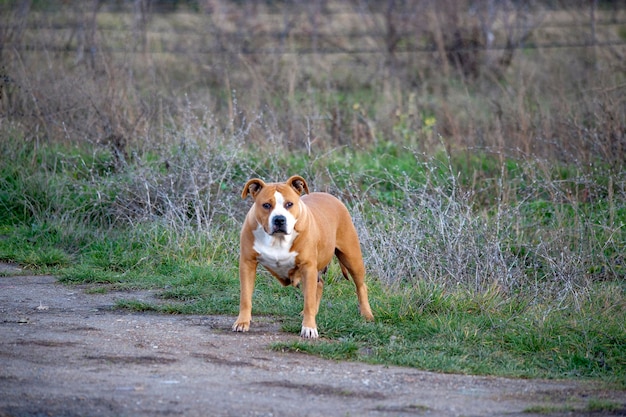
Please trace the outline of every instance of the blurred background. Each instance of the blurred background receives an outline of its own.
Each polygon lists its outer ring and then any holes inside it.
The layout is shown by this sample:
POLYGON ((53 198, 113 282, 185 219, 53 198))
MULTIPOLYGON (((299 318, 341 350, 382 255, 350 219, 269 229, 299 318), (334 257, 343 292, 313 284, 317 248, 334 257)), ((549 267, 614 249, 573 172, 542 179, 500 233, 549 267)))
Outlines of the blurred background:
POLYGON ((626 1, 386 0, 245 1, 241 0, 112 0, 72 1, 7 0, 0 2, 0 122, 43 140, 85 141, 111 148, 121 157, 148 144, 167 142, 166 131, 192 115, 212 114, 212 126, 232 133, 244 127, 243 142, 251 144, 271 142, 273 146, 317 152, 344 145, 365 149, 392 141, 430 154, 445 148, 449 152, 481 151, 504 157, 539 157, 587 166, 598 159, 622 168, 626 153, 626 93, 626 1))

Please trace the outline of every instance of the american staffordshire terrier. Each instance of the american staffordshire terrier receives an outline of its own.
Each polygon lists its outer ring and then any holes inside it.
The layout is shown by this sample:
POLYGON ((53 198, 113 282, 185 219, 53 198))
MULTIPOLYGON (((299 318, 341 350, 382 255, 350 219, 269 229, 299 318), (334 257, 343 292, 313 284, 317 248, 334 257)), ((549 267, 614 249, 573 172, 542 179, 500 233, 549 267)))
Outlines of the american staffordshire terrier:
POLYGON ((315 192, 310 194, 305 180, 299 176, 293 176, 283 183, 266 183, 256 177, 246 183, 242 192, 243 200, 250 194, 254 202, 245 219, 240 236, 240 304, 239 315, 232 328, 236 332, 248 332, 251 320, 252 298, 255 282, 257 265, 261 264, 284 286, 301 286, 304 297, 304 305, 301 338, 318 338, 316 318, 322 296, 323 284, 321 277, 335 253, 339 261, 342 273, 347 280, 349 272, 356 287, 360 314, 369 321, 374 319, 368 300, 367 286, 364 281, 365 272, 359 240, 347 208, 335 197, 327 193, 315 192))

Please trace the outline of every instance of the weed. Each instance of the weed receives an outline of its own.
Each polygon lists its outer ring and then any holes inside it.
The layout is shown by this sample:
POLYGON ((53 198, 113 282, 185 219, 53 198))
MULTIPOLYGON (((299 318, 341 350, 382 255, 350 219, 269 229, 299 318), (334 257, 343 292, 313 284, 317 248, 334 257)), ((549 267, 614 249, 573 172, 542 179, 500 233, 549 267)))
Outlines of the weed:
POLYGON ((624 411, 624 404, 621 404, 611 401, 599 399, 590 399, 586 407, 586 411, 591 412, 613 412, 624 411))

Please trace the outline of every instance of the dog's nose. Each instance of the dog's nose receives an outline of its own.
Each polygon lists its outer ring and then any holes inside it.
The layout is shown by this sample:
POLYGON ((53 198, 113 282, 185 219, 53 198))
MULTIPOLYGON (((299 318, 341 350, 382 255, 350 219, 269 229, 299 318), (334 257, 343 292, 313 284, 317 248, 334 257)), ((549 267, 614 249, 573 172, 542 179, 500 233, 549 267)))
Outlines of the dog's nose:
POLYGON ((274 226, 281 227, 285 226, 286 222, 286 217, 282 215, 278 215, 274 217, 273 222, 274 226))

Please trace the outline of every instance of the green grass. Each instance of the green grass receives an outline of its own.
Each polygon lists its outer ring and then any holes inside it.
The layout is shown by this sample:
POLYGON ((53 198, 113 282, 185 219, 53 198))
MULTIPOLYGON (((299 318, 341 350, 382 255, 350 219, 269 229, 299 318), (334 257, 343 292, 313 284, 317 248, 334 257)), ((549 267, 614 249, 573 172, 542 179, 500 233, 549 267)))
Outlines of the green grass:
POLYGON ((492 374, 528 378, 557 378, 561 377, 611 379, 617 383, 623 383, 624 355, 624 307, 615 307, 620 304, 624 289, 613 286, 598 289, 598 293, 613 299, 603 301, 614 307, 606 310, 590 305, 583 306, 584 311, 555 311, 547 315, 542 306, 531 305, 522 297, 504 299, 499 296, 483 297, 456 291, 433 299, 432 294, 442 293, 438 288, 410 289, 398 295, 372 285, 372 302, 374 314, 377 318, 375 323, 364 323, 356 314, 349 287, 346 283, 339 294, 327 297, 318 319, 322 337, 331 339, 311 342, 305 340, 274 345, 275 349, 308 352, 335 359, 356 359, 376 363, 392 364, 451 373, 492 374), (421 298, 423 308, 412 310, 417 298, 421 298), (588 315, 592 311, 600 315, 593 318, 588 315))
POLYGON ((587 404, 583 407, 577 406, 571 404, 557 405, 542 405, 529 407, 524 410, 525 413, 540 414, 550 415, 556 413, 564 413, 568 414, 575 413, 582 413, 599 414, 606 413, 609 415, 621 415, 624 411, 624 405, 610 401, 592 398, 588 400, 587 404))
POLYGON ((598 399, 590 399, 587 405, 586 411, 593 412, 611 412, 624 411, 624 404, 614 403, 616 402, 606 400, 598 399))
MULTIPOLYGON (((507 162, 505 185, 511 189, 504 203, 500 186, 480 185, 482 199, 474 198, 470 186, 474 171, 495 176, 494 161, 483 155, 464 167, 449 155, 423 159, 391 145, 371 150, 388 156, 377 158, 351 149, 311 160, 300 153, 277 161, 253 155, 216 166, 212 178, 222 178, 218 186, 209 182, 189 191, 168 187, 169 182, 184 185, 191 171, 199 180, 212 165, 191 165, 191 156, 179 155, 181 171, 163 169, 159 154, 151 154, 154 161, 119 172, 103 169, 109 156, 92 154, 87 164, 83 151, 44 146, 35 151, 4 139, 3 148, 12 157, 4 160, 0 172, 0 260, 15 262, 34 271, 57 274, 67 285, 91 283, 90 291, 157 289, 158 302, 122 301, 117 308, 177 314, 224 314, 236 317, 238 305, 238 227, 250 203, 238 198, 248 163, 263 167, 267 179, 279 179, 298 171, 310 178, 331 178, 331 192, 345 191, 360 232, 369 272, 370 299, 376 321, 368 324, 358 315, 353 284, 342 279, 337 264, 331 265, 317 322, 322 339, 275 344, 273 349, 305 352, 330 358, 409 366, 432 371, 531 378, 577 378, 601 380, 626 388, 626 315, 624 269, 626 206, 623 196, 624 178, 614 173, 612 199, 577 202, 549 198, 549 191, 576 183, 575 170, 557 169, 554 174, 535 174, 535 185, 523 181, 531 162, 507 162), (494 272, 482 267, 500 261, 507 279, 496 275, 475 276, 494 272), (148 206, 145 189, 152 191, 148 206), (463 262, 453 262, 453 256, 463 257, 463 262), (397 254, 404 244, 405 254, 397 254)), ((276 317, 286 332, 300 333, 302 296, 298 289, 281 287, 268 273, 259 271, 253 302, 253 315, 276 317)), ((598 195, 608 195, 605 177, 596 174, 598 179, 587 179, 598 195)))

